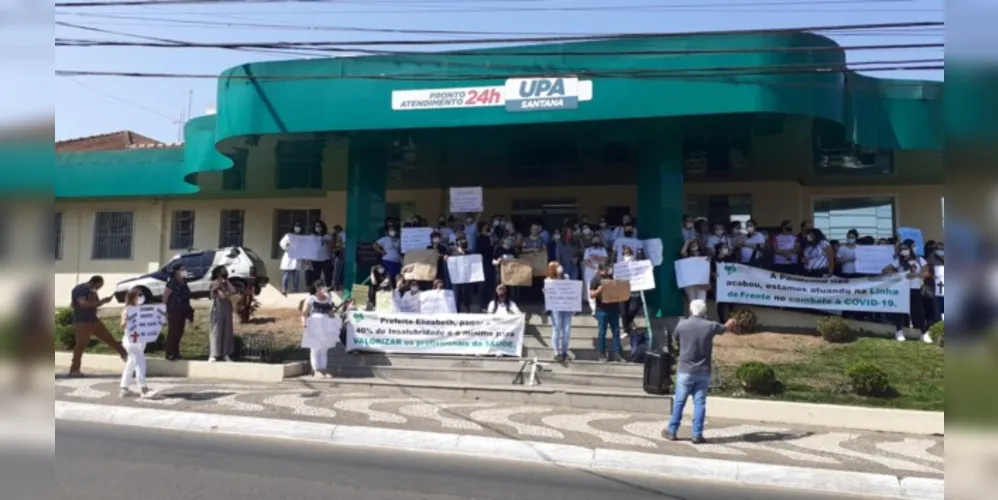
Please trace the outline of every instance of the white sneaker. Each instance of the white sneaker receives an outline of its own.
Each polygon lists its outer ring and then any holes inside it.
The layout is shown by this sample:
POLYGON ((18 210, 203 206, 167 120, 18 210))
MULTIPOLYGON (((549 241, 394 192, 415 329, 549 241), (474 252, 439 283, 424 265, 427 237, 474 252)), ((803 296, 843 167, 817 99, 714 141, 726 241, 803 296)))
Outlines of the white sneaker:
POLYGON ((121 388, 119 391, 119 398, 128 398, 132 396, 133 394, 131 391, 126 388, 121 388))
POLYGON ((895 339, 898 341, 902 342, 906 341, 906 339, 902 330, 898 330, 895 335, 895 339))
POLYGON ((922 339, 923 342, 929 344, 934 344, 934 342, 931 336, 928 332, 927 332, 923 334, 922 339))
POLYGON ((233 362, 232 358, 229 356, 225 356, 224 359, 225 362, 233 362))
POLYGON ((152 398, 155 394, 155 393, 151 391, 148 387, 142 387, 140 390, 140 397, 143 398, 152 398))
POLYGON ((213 357, 209 357, 209 359, 207 360, 209 363, 213 363, 217 362, 217 359, 213 357))

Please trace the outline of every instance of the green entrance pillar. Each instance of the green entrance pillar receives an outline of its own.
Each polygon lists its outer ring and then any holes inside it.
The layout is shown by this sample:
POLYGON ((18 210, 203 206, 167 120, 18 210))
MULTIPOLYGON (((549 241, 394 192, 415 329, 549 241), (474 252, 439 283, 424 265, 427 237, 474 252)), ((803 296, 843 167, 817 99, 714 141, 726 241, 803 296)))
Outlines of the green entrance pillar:
POLYGON ((371 249, 371 244, 384 235, 384 225, 386 201, 387 167, 387 146, 378 142, 367 138, 353 136, 350 140, 346 188, 347 193, 345 230, 346 234, 344 282, 348 290, 351 285, 361 283, 369 276, 371 267, 377 260, 371 249))
POLYGON ((682 247, 681 227, 685 204, 683 181, 683 140, 677 129, 670 128, 654 139, 646 139, 638 149, 637 182, 637 214, 640 239, 659 238, 663 245, 663 263, 655 269, 656 289, 644 292, 648 313, 652 318, 681 316, 684 310, 682 293, 676 286, 674 262, 682 247))

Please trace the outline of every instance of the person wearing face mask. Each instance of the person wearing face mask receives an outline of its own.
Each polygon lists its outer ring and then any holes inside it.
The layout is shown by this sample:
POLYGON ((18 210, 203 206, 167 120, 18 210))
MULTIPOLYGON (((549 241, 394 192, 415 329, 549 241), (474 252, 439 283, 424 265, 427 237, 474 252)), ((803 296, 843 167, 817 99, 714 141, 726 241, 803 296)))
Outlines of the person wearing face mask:
POLYGON ((130 390, 134 376, 139 388, 139 395, 144 398, 149 397, 153 394, 148 387, 146 381, 146 359, 145 354, 146 342, 138 340, 138 336, 131 337, 126 330, 128 308, 144 304, 144 296, 141 288, 133 287, 128 292, 125 299, 125 305, 120 316, 120 328, 126 333, 122 337, 122 345, 127 354, 126 363, 121 377, 119 397, 124 398, 134 395, 130 390))
POLYGON ((485 281, 474 284, 477 293, 479 310, 483 310, 493 292, 497 281, 494 267, 488 264, 493 261, 495 246, 491 236, 491 227, 488 222, 483 221, 479 223, 475 245, 475 252, 481 254, 485 281))
MULTIPOLYGON (((455 308, 458 313, 466 312, 471 314, 471 301, 473 293, 474 283, 456 283, 452 285, 454 293, 455 303, 455 308)), ((457 241, 452 255, 457 256, 463 256, 472 254, 468 240, 462 238, 457 241)))
POLYGON ((299 289, 299 283, 301 272, 301 263, 296 259, 291 258, 288 253, 292 235, 300 235, 303 231, 303 227, 301 223, 295 222, 292 226, 291 232, 284 235, 280 241, 279 246, 283 253, 280 264, 280 268, 282 272, 282 291, 286 296, 290 289, 291 293, 297 293, 299 289))
POLYGON ((606 217, 600 217, 598 224, 597 233, 608 246, 612 247, 613 243, 618 236, 618 228, 615 228, 608 225, 606 217))
POLYGON ((927 326, 930 326, 943 319, 943 296, 939 296, 937 292, 937 283, 936 268, 945 265, 944 250, 942 242, 938 242, 930 240, 925 243, 924 252, 926 263, 926 272, 928 276, 925 281, 923 288, 923 307, 925 311, 927 326))
POLYGON ((694 230, 702 251, 707 248, 707 239, 711 236, 709 222, 704 218, 698 218, 694 223, 694 230))
POLYGON ((710 254, 718 245, 722 244, 728 247, 733 247, 727 231, 724 224, 717 223, 719 224, 714 224, 712 234, 707 239, 706 248, 710 254))
POLYGON ((390 291, 394 286, 391 278, 387 273, 383 264, 379 264, 372 267, 369 280, 368 297, 368 303, 367 310, 372 311, 376 309, 377 291, 390 291))
POLYGON ((628 214, 624 214, 621 219, 621 225, 615 228, 615 232, 613 236, 614 242, 618 239, 624 237, 628 237, 623 233, 627 232, 627 228, 629 227, 633 238, 637 238, 637 230, 634 228, 635 224, 632 217, 628 214))
MULTIPOLYGON (((310 285, 309 296, 303 303, 301 313, 301 323, 303 329, 307 328, 309 317, 333 316, 336 310, 332 297, 329 293, 324 282, 318 281, 310 285)), ((330 378, 333 374, 327 369, 328 359, 328 352, 335 344, 315 347, 310 347, 310 364, 313 371, 313 376, 317 378, 330 378)))
POLYGON ((858 244, 859 237, 857 229, 850 229, 847 233, 845 242, 840 244, 836 250, 836 254, 835 259, 838 265, 838 276, 845 278, 852 278, 860 276, 856 271, 856 248, 858 244))
MULTIPOLYGON (((636 291, 632 291, 629 300, 620 304, 622 320, 623 330, 630 337, 634 331, 634 322, 643 309, 643 305, 640 292, 636 291)), ((621 262, 633 262, 637 257, 630 246, 624 246, 622 250, 622 257, 621 262)))
POLYGON ((186 280, 186 268, 181 265, 175 265, 172 269, 163 294, 163 301, 166 305, 168 323, 167 328, 167 335, 165 341, 165 355, 167 360, 172 361, 180 360, 180 344, 185 331, 186 323, 193 323, 194 311, 190 303, 191 293, 186 280))
POLYGON ((717 297, 713 290, 717 289, 717 269, 727 263, 737 262, 738 257, 736 253, 731 251, 731 248, 723 243, 719 243, 712 253, 711 262, 711 279, 710 292, 707 294, 708 298, 714 298, 715 302, 716 312, 719 322, 724 323, 729 319, 732 307, 730 303, 726 302, 723 297, 717 297))
POLYGON ((793 227, 790 220, 784 220, 781 225, 781 229, 780 233, 773 236, 772 241, 772 247, 774 252, 773 259, 773 269, 784 274, 798 274, 801 250, 801 240, 793 234, 793 227))
MULTIPOLYGON (((497 284, 498 282, 505 292, 506 288, 501 283, 501 265, 504 260, 509 260, 516 259, 520 254, 519 250, 515 247, 514 240, 512 236, 507 235, 495 249, 493 253, 494 257, 492 261, 497 284)), ((512 287, 511 297, 514 301, 518 296, 518 287, 512 287)))
POLYGON ((488 304, 486 311, 488 314, 499 315, 519 315, 523 314, 518 308, 516 303, 510 298, 505 285, 499 284, 495 290, 495 299, 488 304))
POLYGON ((578 266, 578 250, 564 230, 560 231, 556 231, 552 234, 553 258, 563 269, 569 278, 567 279, 578 280, 579 271, 578 266))
POLYGON ((394 226, 389 226, 386 231, 385 235, 372 244, 372 248, 381 255, 382 264, 391 280, 395 281, 401 272, 402 262, 401 246, 397 231, 394 226))
MULTIPOLYGON (((600 238, 596 236, 591 239, 589 248, 585 249, 583 256, 584 271, 583 275, 585 290, 591 290, 591 284, 594 279, 598 277, 600 268, 607 265, 609 261, 609 255, 600 238)), ((597 298, 590 293, 587 297, 591 312, 595 317, 597 310, 597 298)))
POLYGON ((211 304, 209 312, 209 339, 210 349, 209 362, 223 360, 228 362, 232 361, 231 357, 235 351, 232 296, 236 294, 236 290, 228 278, 228 272, 225 266, 219 265, 211 270, 211 282, 209 293, 211 304))
POLYGON ((437 279, 449 284, 449 278, 447 270, 447 265, 446 261, 450 253, 450 249, 445 242, 441 233, 437 232, 433 232, 431 235, 431 244, 425 249, 437 251, 438 257, 436 280, 437 279))
MULTIPOLYGON (((552 345, 554 349, 554 360, 557 362, 566 362, 570 360, 569 352, 569 348, 571 333, 571 324, 573 313, 569 311, 550 311, 552 320, 552 345)), ((547 274, 545 282, 546 287, 548 280, 557 280, 570 279, 562 265, 555 261, 553 261, 548 264, 547 274)))
POLYGON ((464 224, 463 229, 464 235, 468 242, 470 252, 475 253, 478 249, 477 242, 478 244, 477 238, 479 234, 479 226, 477 218, 471 215, 473 214, 467 214, 464 219, 464 224))
POLYGON ((333 251, 333 247, 335 243, 333 235, 329 234, 328 227, 325 222, 319 220, 314 223, 313 232, 315 235, 320 237, 323 243, 317 260, 310 262, 311 271, 306 272, 306 281, 310 283, 322 278, 328 284, 332 284, 333 276, 333 265, 332 261, 333 251))
POLYGON ((341 225, 337 224, 333 226, 331 247, 332 251, 332 277, 331 290, 339 291, 343 289, 344 269, 345 265, 344 252, 346 241, 346 235, 341 225))
POLYGON ((623 226, 622 231, 617 239, 613 243, 614 256, 615 262, 619 262, 623 259, 624 253, 624 248, 631 248, 631 256, 643 251, 643 245, 641 241, 636 238, 636 229, 629 223, 623 226))
POLYGON ((804 237, 806 243, 802 253, 803 257, 804 275, 814 277, 830 276, 835 274, 835 251, 821 230, 815 229, 809 229, 804 237))
POLYGON ((419 295, 421 291, 420 283, 416 281, 409 281, 401 280, 398 289, 397 306, 400 313, 411 313, 418 314, 420 311, 420 302, 419 295))
MULTIPOLYGON (((530 254, 543 253, 547 256, 547 244, 541 236, 541 226, 535 223, 531 225, 529 234, 521 241, 522 254, 530 254)), ((532 285, 528 290, 527 300, 533 300, 542 297, 542 291, 543 277, 537 277, 535 276, 532 281, 532 285)), ((546 260, 550 261, 550 257, 546 260)))
POLYGON ((927 327, 924 306, 922 289, 925 283, 925 279, 929 277, 926 260, 916 255, 912 249, 913 240, 905 240, 899 247, 898 258, 884 269, 884 274, 894 274, 901 273, 910 282, 910 306, 908 315, 900 314, 895 314, 896 340, 905 342, 904 329, 908 325, 922 332, 922 340, 927 343, 932 343, 931 337, 927 332, 927 327))
POLYGON ((746 222, 744 235, 736 239, 736 244, 739 254, 740 262, 747 265, 755 265, 760 268, 759 264, 763 259, 766 243, 766 238, 762 233, 758 232, 755 220, 751 219, 746 222))
POLYGON ((681 231, 681 235, 684 242, 697 238, 698 234, 695 227, 695 222, 693 217, 689 215, 683 215, 683 225, 681 231))
POLYGON ((611 279, 611 268, 604 264, 590 282, 588 295, 595 302, 594 309, 598 327, 597 346, 599 353, 599 361, 604 363, 610 360, 623 362, 620 332, 620 310, 615 304, 605 304, 602 297, 603 287, 603 281, 611 279), (608 354, 606 348, 606 338, 608 328, 612 335, 612 353, 608 354))

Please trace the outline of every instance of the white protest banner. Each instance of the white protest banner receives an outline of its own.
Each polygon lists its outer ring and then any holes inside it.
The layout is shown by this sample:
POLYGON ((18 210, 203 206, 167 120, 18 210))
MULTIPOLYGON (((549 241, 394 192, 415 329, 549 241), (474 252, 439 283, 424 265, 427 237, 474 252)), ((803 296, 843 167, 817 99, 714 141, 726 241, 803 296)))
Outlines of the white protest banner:
POLYGON ((637 292, 655 289, 654 270, 654 266, 650 260, 638 260, 640 261, 623 262, 615 263, 613 276, 615 280, 625 280, 630 282, 630 286, 631 292, 637 292))
POLYGON ((944 275, 945 271, 944 266, 935 266, 934 269, 936 290, 935 295, 939 297, 944 297, 945 288, 944 283, 944 275))
POLYGON ((545 310, 556 312, 582 312, 582 293, 583 285, 582 281, 576 280, 566 280, 562 279, 556 280, 546 279, 544 282, 544 288, 545 310))
POLYGON ((472 254, 470 255, 453 255, 446 260, 451 283, 456 284, 477 283, 485 280, 481 254, 472 254))
POLYGON ((457 313, 455 300, 453 291, 449 290, 429 290, 420 292, 419 297, 419 313, 424 315, 445 314, 453 314, 457 313))
POLYGON ((126 310, 126 334, 130 342, 135 343, 146 343, 156 341, 159 335, 167 321, 165 305, 159 304, 156 305, 129 306, 126 310))
POLYGON ((652 263, 656 267, 662 264, 663 260, 663 245, 661 239, 657 238, 647 239, 641 241, 645 255, 652 263))
POLYGON ((389 313, 352 312, 348 317, 347 351, 356 350, 389 353, 478 355, 501 355, 517 357, 521 356, 525 323, 524 315, 457 314, 433 315, 435 316, 389 313))
POLYGON ((893 262, 895 255, 895 247, 892 245, 857 245, 855 249, 856 263, 856 273, 861 274, 883 274, 883 270, 893 262))
POLYGON ((431 235, 434 229, 429 227, 409 228, 403 227, 401 237, 401 252, 405 253, 411 250, 418 250, 427 249, 431 244, 431 235))
POLYGON ((675 261, 675 271, 677 283, 677 287, 681 289, 693 286, 698 286, 709 285, 710 281, 711 267, 710 261, 708 257, 690 257, 681 259, 675 261))
POLYGON ((303 334, 301 348, 318 349, 329 349, 335 346, 339 343, 339 337, 343 321, 339 318, 334 318, 329 316, 316 314, 306 318, 306 325, 303 334))
POLYGON ((450 199, 450 213, 479 213, 483 211, 483 192, 482 187, 453 187, 449 189, 450 199))
POLYGON ((717 300, 721 302, 777 307, 845 311, 863 311, 889 313, 908 313, 910 305, 909 281, 898 275, 876 276, 847 279, 835 277, 827 278, 816 278, 785 274, 733 263, 718 264, 717 300))
POLYGON ((288 256, 293 259, 312 261, 320 261, 327 257, 323 257, 323 241, 321 237, 317 235, 308 235, 290 234, 289 239, 288 256))

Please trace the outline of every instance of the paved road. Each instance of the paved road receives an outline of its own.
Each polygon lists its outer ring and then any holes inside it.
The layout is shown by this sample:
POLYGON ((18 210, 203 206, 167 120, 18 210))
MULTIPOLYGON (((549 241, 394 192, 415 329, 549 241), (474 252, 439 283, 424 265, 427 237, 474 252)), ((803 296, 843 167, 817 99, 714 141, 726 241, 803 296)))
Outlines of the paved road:
MULTIPOLYGON (((590 411, 579 409, 464 400, 434 400, 379 393, 368 388, 366 394, 305 380, 267 385, 258 385, 194 382, 181 379, 159 378, 150 381, 150 387, 160 392, 160 399, 118 399, 116 376, 55 380, 56 399, 88 403, 213 413, 497 437, 664 454, 890 474, 906 477, 943 477, 943 439, 934 437, 862 432, 709 418, 707 434, 712 444, 696 446, 686 440, 672 443, 661 440, 660 433, 666 424, 662 415, 620 411, 590 411)), ((689 436, 689 428, 683 428, 680 436, 689 436)))
POLYGON ((529 466, 494 461, 436 456, 430 461, 423 455, 217 436, 211 436, 59 422, 56 426, 55 500, 223 500, 311 500, 330 498, 357 500, 510 500, 533 499, 558 500, 679 500, 840 500, 860 498, 754 488, 701 482, 665 481, 644 476, 612 475, 548 466, 529 466))

